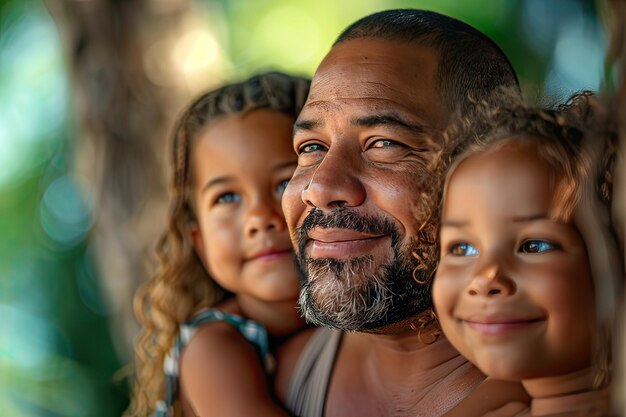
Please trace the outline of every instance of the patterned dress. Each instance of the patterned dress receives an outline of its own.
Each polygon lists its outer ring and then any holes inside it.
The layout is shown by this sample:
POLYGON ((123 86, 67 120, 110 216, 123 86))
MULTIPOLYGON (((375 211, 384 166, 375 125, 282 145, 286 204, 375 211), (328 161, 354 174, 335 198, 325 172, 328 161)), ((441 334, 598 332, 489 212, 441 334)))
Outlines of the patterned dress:
POLYGON ((180 357, 183 350, 200 326, 217 321, 223 321, 235 327, 244 337, 248 341, 256 347, 263 364, 268 373, 273 372, 273 359, 269 351, 269 344, 267 331, 261 324, 252 320, 248 320, 240 316, 215 309, 205 309, 196 314, 189 320, 180 326, 179 334, 164 361, 163 368, 165 376, 165 398, 157 402, 152 417, 174 417, 173 405, 178 397, 179 389, 179 371, 180 357))

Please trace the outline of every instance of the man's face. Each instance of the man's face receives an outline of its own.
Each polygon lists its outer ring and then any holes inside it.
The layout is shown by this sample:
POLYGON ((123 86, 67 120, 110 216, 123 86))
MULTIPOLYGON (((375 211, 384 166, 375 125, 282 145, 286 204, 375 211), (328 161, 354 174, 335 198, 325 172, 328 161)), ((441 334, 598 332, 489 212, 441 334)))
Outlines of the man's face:
MULTIPOLYGON (((420 195, 425 183, 431 179, 428 167, 434 155, 436 139, 445 125, 448 115, 441 102, 436 87, 437 53, 431 49, 411 43, 402 43, 373 39, 358 39, 343 42, 332 49, 315 74, 309 96, 294 128, 294 148, 298 155, 298 166, 283 196, 283 207, 301 274, 302 286, 300 304, 307 319, 312 323, 350 330, 376 329, 416 315, 431 305, 430 285, 418 285, 412 274, 418 264, 411 252, 415 250, 420 221, 420 195)), ((418 278, 427 278, 433 265, 429 264, 418 278)))

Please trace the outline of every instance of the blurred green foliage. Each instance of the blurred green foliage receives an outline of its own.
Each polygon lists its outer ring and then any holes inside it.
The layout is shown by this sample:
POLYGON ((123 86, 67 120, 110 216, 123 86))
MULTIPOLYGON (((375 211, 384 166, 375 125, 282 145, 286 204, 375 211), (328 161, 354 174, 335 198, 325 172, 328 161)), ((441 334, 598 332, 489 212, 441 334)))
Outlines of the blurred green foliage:
POLYGON ((0 414, 4 416, 118 416, 126 405, 126 385, 113 382, 112 374, 120 367, 108 329, 105 303, 101 296, 85 238, 91 225, 91 212, 71 176, 73 133, 71 129, 68 83, 58 36, 54 23, 40 2, 3 0, 0 4, 0 231, 0 370, 0 414))
MULTIPOLYGON (((78 139, 72 128, 69 84, 60 40, 54 23, 40 0, 0 0, 0 318, 0 415, 5 416, 118 416, 127 404, 127 386, 112 377, 122 365, 116 355, 108 324, 108 304, 103 300, 87 237, 92 224, 92 208, 88 197, 80 193, 72 174, 73 143, 78 139)), ((279 0, 198 0, 192 3, 215 36, 225 58, 222 77, 229 79, 272 67, 311 75, 339 32, 355 19, 378 10, 402 7, 428 7, 471 23, 496 41, 506 52, 518 72, 525 91, 533 98, 560 99, 581 88, 599 89, 606 39, 597 20, 594 2, 579 0, 544 1, 454 0, 423 1, 379 0, 362 1, 312 0, 285 1, 279 0)))

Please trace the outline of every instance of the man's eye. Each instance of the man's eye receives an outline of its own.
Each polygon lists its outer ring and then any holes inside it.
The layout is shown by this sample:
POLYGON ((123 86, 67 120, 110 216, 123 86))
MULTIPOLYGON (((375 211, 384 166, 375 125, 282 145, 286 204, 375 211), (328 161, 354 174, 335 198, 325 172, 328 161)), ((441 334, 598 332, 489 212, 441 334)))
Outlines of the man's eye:
POLYGON ((241 197, 239 194, 231 192, 227 192, 218 196, 215 200, 215 204, 229 204, 236 203, 241 201, 241 197))
POLYGON ((474 256, 478 255, 477 249, 468 243, 456 243, 450 247, 448 251, 451 255, 456 256, 474 256))
POLYGON ((398 143, 394 141, 387 139, 380 139, 372 143, 371 148, 384 148, 398 145, 398 143))
POLYGON ((519 252, 526 253, 541 253, 553 250, 558 249, 558 245, 554 243, 548 241, 540 240, 530 240, 523 243, 519 248, 519 252))
POLYGON ((307 154, 323 150, 323 146, 319 144, 306 144, 298 148, 298 153, 299 155, 303 154, 307 154))
POLYGON ((289 183, 289 179, 286 179, 282 181, 278 183, 278 184, 276 187, 276 191, 279 197, 283 195, 285 189, 289 183))

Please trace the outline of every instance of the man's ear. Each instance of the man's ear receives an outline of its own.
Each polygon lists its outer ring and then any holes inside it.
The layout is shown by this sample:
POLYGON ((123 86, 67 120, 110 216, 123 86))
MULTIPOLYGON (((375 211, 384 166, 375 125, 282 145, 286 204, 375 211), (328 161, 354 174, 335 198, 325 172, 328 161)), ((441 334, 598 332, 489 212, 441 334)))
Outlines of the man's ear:
POLYGON ((189 223, 189 231, 192 244, 196 253, 202 262, 206 269, 207 267, 207 262, 206 257, 204 240, 202 235, 201 230, 197 222, 194 221, 189 223))

